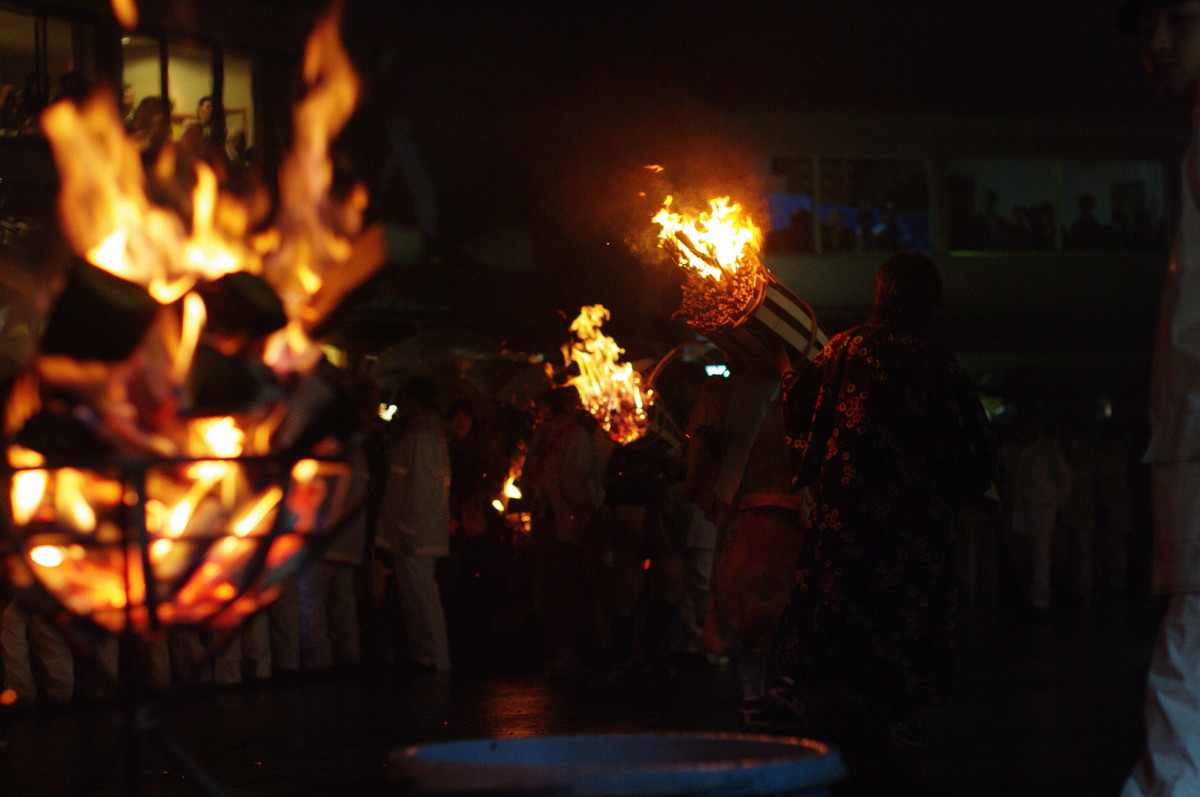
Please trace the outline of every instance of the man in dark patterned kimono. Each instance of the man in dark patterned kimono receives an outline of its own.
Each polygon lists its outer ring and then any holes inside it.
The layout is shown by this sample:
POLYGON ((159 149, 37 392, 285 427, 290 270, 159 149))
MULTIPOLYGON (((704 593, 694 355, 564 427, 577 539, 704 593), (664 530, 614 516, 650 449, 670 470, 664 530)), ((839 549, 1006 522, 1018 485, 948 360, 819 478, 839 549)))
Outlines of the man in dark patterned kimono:
POLYGON ((799 557, 792 595, 776 638, 775 651, 788 682, 821 698, 837 716, 858 718, 853 738, 876 729, 900 747, 928 743, 928 731, 916 721, 919 711, 943 700, 951 684, 951 655, 956 595, 955 528, 960 503, 987 490, 996 472, 995 449, 985 413, 952 353, 925 337, 931 320, 942 301, 942 282, 936 266, 924 255, 905 251, 886 260, 875 277, 874 310, 868 322, 835 336, 810 367, 789 379, 786 402, 796 488, 813 489, 811 524, 799 557))

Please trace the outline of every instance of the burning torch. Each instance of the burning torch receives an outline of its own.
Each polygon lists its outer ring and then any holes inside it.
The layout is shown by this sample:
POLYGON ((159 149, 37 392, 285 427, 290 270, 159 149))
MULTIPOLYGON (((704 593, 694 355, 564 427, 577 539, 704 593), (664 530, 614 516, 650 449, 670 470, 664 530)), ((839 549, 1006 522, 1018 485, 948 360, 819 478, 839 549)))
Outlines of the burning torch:
POLYGON ((652 220, 661 227, 657 243, 686 274, 681 305, 676 315, 714 341, 728 355, 755 370, 772 370, 781 343, 791 357, 814 358, 828 341, 811 307, 771 274, 758 257, 762 234, 739 205, 724 197, 710 200, 708 210, 696 213, 678 212, 673 208, 674 200, 670 195, 652 220))

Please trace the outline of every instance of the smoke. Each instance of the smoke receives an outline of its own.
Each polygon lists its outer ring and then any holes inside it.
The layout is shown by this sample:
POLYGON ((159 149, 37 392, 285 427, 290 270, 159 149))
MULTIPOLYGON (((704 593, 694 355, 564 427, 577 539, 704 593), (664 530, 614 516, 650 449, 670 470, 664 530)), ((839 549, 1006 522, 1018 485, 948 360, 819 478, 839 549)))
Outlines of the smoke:
POLYGON ((750 134, 725 115, 715 113, 678 86, 627 85, 610 79, 582 92, 533 122, 543 132, 546 149, 537 156, 534 180, 538 188, 543 217, 564 235, 603 239, 606 246, 620 246, 642 263, 654 267, 664 259, 655 242, 658 230, 651 220, 669 194, 678 208, 706 208, 712 197, 729 196, 764 224, 766 217, 764 186, 765 166, 750 134))

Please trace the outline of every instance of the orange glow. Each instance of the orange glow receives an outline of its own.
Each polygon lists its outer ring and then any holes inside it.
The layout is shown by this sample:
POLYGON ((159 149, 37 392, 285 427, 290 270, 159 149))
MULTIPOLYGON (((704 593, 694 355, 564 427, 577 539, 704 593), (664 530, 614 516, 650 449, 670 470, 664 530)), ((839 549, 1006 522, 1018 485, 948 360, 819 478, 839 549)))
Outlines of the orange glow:
POLYGON ((30 552, 29 556, 34 563, 43 567, 52 568, 57 567, 62 564, 65 558, 60 548, 46 545, 33 548, 30 552))
POLYGON ((268 519, 273 519, 273 511, 283 497, 283 491, 278 487, 272 487, 259 497, 257 501, 236 520, 233 525, 233 531, 237 536, 242 537, 248 536, 257 531, 261 532, 263 527, 268 519))
POLYGON ((128 31, 132 31, 137 27, 138 15, 136 4, 133 0, 112 0, 112 9, 115 17, 122 28, 128 31))
POLYGON ((27 470, 14 473, 12 477, 11 492, 11 498, 14 522, 18 525, 27 525, 35 515, 45 493, 49 480, 49 476, 46 470, 27 470))
POLYGON ((267 555, 267 566, 272 569, 278 568, 288 562, 301 548, 303 544, 303 538, 296 534, 284 534, 277 538, 272 545, 267 555))
POLYGON ((631 442, 643 436, 649 425, 649 408, 654 399, 652 391, 643 387, 641 375, 634 371, 630 363, 618 363, 619 356, 625 351, 613 339, 600 332, 600 327, 611 315, 601 304, 582 307, 580 314, 572 323, 569 329, 576 335, 576 341, 563 347, 567 365, 577 364, 580 374, 567 380, 578 391, 584 408, 595 418, 614 441, 622 444, 631 442))
POLYGON ((174 384, 182 384, 186 378, 206 320, 206 310, 203 299, 196 293, 190 292, 184 297, 183 308, 183 321, 179 341, 171 355, 172 361, 171 376, 174 384))
POLYGON ((674 198, 668 195, 663 206, 651 220, 660 226, 658 244, 688 276, 683 288, 683 301, 680 312, 690 324, 704 332, 716 332, 739 323, 756 305, 766 284, 766 270, 757 256, 761 241, 761 232, 739 205, 724 197, 708 200, 708 210, 693 213, 673 211, 674 198))
POLYGON ((759 230, 737 204, 724 197, 709 200, 709 210, 693 214, 680 214, 672 211, 673 197, 668 196, 663 207, 651 221, 660 225, 659 244, 673 246, 678 265, 717 282, 740 270, 761 268, 756 259, 761 237, 759 230))
POLYGON ((317 476, 319 468, 318 462, 313 459, 302 459, 295 463, 292 470, 292 476, 295 481, 302 483, 306 483, 311 481, 317 476))
POLYGON ((149 548, 149 552, 152 564, 157 565, 161 563, 171 552, 174 544, 170 539, 160 538, 152 542, 149 548))
POLYGON ((264 274, 280 295, 291 324, 275 336, 264 360, 275 370, 312 367, 311 356, 299 357, 297 352, 311 352, 312 346, 299 324, 305 317, 309 303, 321 285, 324 274, 350 257, 350 242, 334 229, 329 213, 333 171, 328 155, 329 145, 350 117, 359 96, 359 79, 340 40, 336 15, 331 13, 319 20, 308 40, 304 54, 303 75, 308 91, 293 112, 294 144, 280 165, 279 180, 278 246, 264 257, 264 274))
POLYGON ((10 466, 16 468, 34 468, 41 467, 45 462, 44 456, 37 452, 15 444, 8 447, 8 458, 10 466))
POLYGON ((522 444, 510 460, 508 474, 500 494, 492 503, 493 507, 500 513, 506 512, 510 501, 516 499, 521 499, 523 495, 521 490, 516 483, 522 474, 526 453, 522 444))
POLYGON ((233 418, 229 416, 214 420, 196 421, 197 428, 209 448, 208 452, 220 457, 233 458, 242 454, 245 435, 237 426, 233 418))
MULTIPOLYGON (((109 630, 149 631, 148 593, 162 622, 233 622, 271 601, 280 589, 270 570, 293 563, 305 542, 298 532, 272 539, 261 574, 255 556, 276 523, 286 493, 290 531, 314 533, 347 501, 350 469, 306 458, 287 471, 255 458, 279 454, 275 434, 294 408, 284 392, 321 359, 322 351, 310 336, 315 299, 327 274, 347 263, 369 198, 362 186, 335 200, 329 146, 350 117, 359 95, 358 79, 340 41, 336 9, 318 22, 307 43, 303 66, 306 93, 294 111, 294 142, 279 168, 277 214, 270 220, 222 187, 215 169, 165 144, 147 171, 139 145, 126 132, 113 97, 100 91, 82 102, 56 101, 40 119, 59 172, 58 210, 64 237, 77 257, 140 288, 153 299, 145 313, 129 314, 141 323, 120 362, 44 352, 15 378, 5 408, 6 435, 12 440, 37 413, 49 409, 60 413, 63 395, 88 414, 98 440, 117 453, 98 469, 47 467, 42 453, 9 444, 11 518, 23 538, 23 565, 69 612, 90 616, 109 630), (288 323, 267 339, 250 332, 211 329, 209 316, 228 308, 227 296, 206 284, 238 271, 259 276, 282 303, 288 323), (275 372, 260 376, 261 362, 240 363, 269 389, 234 413, 214 418, 198 388, 211 373, 197 371, 197 355, 215 351, 223 358, 258 358, 275 372), (129 512, 140 504, 149 541, 147 573, 138 547, 130 541, 129 512), (192 170, 191 202, 162 204, 161 196, 184 170, 192 170)), ((127 29, 138 22, 134 0, 113 0, 113 13, 127 29)))
POLYGON ((71 468, 63 468, 56 471, 55 500, 56 515, 60 523, 64 522, 78 532, 89 533, 95 530, 97 520, 96 514, 84 494, 84 475, 78 470, 71 468))

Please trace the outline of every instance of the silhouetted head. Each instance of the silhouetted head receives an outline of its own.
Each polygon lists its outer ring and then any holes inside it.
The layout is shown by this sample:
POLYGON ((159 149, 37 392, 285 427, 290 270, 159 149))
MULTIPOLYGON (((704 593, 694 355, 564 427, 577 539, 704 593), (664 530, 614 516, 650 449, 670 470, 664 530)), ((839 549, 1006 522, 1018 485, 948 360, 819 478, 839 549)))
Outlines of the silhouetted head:
POLYGON ((454 401, 448 409, 446 415, 449 428, 453 436, 457 439, 465 438, 471 431, 476 421, 476 411, 469 399, 461 398, 454 401))
POLYGON ((877 271, 874 282, 874 306, 871 318, 872 322, 891 327, 899 331, 918 332, 926 328, 942 304, 943 296, 942 278, 935 264, 922 253, 907 251, 898 253, 887 259, 877 271))
POLYGON ((437 413, 436 390, 434 383, 425 377, 415 376, 404 383, 399 392, 399 404, 401 411, 407 415, 412 416, 428 413, 437 413))
POLYGON ((196 114, 198 123, 202 125, 208 124, 211 119, 213 111, 213 100, 211 96, 204 96, 199 100, 196 114))

